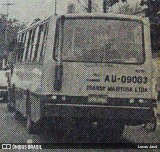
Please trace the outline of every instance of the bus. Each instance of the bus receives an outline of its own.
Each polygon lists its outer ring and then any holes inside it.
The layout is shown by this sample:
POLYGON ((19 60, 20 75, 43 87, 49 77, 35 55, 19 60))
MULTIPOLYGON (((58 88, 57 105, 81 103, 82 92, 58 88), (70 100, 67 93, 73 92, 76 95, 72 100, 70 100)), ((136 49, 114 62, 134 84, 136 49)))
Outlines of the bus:
POLYGON ((34 24, 27 28, 19 32, 15 41, 15 46, 13 54, 13 61, 11 69, 11 74, 9 80, 8 109, 13 109, 17 112, 22 114, 27 120, 26 127, 29 133, 33 132, 36 127, 45 120, 55 127, 60 123, 67 126, 73 125, 76 128, 79 124, 84 127, 88 127, 100 139, 112 139, 116 140, 121 138, 126 125, 137 126, 137 125, 150 124, 151 130, 155 130, 157 113, 156 115, 157 101, 156 82, 154 76, 154 65, 152 62, 153 58, 151 50, 150 31, 150 24, 148 19, 129 15, 101 14, 70 14, 59 16, 52 16, 47 19, 34 24))

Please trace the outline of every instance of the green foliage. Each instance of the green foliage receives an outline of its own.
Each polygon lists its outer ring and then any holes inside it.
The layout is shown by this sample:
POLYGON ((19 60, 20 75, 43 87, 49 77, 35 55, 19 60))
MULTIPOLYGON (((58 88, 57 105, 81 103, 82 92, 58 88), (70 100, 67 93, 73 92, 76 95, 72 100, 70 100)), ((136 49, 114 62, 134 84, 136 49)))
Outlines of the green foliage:
POLYGON ((136 13, 137 12, 141 11, 142 10, 142 6, 138 5, 140 4, 138 3, 133 7, 130 6, 129 3, 126 3, 119 8, 119 12, 117 13, 122 14, 126 14, 131 15, 136 13))
POLYGON ((14 40, 17 34, 18 30, 20 30, 20 29, 25 27, 25 24, 24 23, 22 24, 19 23, 18 19, 9 19, 7 22, 7 19, 5 15, 1 15, 0 22, 0 56, 3 56, 7 52, 11 51, 10 47, 12 42, 13 42, 13 38, 14 40), (5 42, 5 37, 7 37, 6 40, 5 42))

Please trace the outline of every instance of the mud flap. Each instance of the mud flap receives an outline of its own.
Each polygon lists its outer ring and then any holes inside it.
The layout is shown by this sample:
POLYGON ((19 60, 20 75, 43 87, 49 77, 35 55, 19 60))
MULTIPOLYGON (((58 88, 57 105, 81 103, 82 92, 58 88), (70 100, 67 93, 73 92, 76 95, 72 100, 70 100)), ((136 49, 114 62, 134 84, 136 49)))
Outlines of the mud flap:
POLYGON ((157 110, 154 106, 153 111, 153 116, 150 121, 143 126, 146 130, 148 132, 154 132, 156 130, 157 122, 157 110))
POLYGON ((62 83, 63 71, 63 66, 61 65, 56 65, 55 70, 55 75, 54 88, 55 91, 60 91, 62 87, 62 83))

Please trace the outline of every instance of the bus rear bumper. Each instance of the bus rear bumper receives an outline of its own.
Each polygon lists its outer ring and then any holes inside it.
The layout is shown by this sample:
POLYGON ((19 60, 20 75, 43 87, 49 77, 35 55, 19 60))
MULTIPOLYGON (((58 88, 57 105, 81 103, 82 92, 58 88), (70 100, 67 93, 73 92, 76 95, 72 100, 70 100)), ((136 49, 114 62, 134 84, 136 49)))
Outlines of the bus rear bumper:
POLYGON ((126 125, 140 125, 150 121, 150 120, 153 116, 153 113, 152 108, 148 107, 135 107, 119 106, 115 106, 95 105, 87 105, 67 104, 54 104, 46 103, 45 105, 44 112, 45 116, 50 117, 59 117, 72 118, 87 119, 92 121, 105 120, 111 119, 112 120, 119 120, 125 122, 126 125))

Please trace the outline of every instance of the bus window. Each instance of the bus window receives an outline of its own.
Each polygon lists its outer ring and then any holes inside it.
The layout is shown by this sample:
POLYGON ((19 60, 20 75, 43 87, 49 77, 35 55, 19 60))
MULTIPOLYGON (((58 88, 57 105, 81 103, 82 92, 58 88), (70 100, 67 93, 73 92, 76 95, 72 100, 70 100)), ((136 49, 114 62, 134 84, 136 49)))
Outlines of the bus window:
POLYGON ((35 30, 35 36, 33 44, 33 48, 32 52, 31 61, 33 62, 34 55, 37 43, 38 39, 39 27, 38 25, 35 30))
MULTIPOLYGON (((56 59, 57 59, 58 55, 58 51, 59 39, 58 40, 59 36, 59 27, 60 27, 59 23, 60 25, 59 20, 56 24, 56 28, 55 37, 54 52, 53 58, 56 59)), ((67 43, 67 42, 66 41, 66 43, 67 43)))
POLYGON ((40 25, 39 29, 40 28, 38 33, 38 37, 36 46, 33 59, 33 62, 36 61, 37 55, 39 48, 41 36, 43 29, 43 25, 40 25))
POLYGON ((28 63, 30 61, 30 57, 32 46, 32 41, 34 38, 34 30, 33 29, 29 32, 31 32, 30 37, 29 45, 28 50, 26 57, 28 63))
POLYGON ((45 32, 43 31, 45 31, 44 27, 45 29, 44 25, 42 29, 41 28, 41 33, 39 45, 39 50, 38 48, 37 55, 36 62, 39 62, 40 54, 42 47, 43 43, 43 39, 45 32))
POLYGON ((24 51, 25 47, 26 38, 27 36, 26 32, 25 32, 23 37, 21 49, 20 62, 22 62, 23 58, 24 51))
POLYGON ((29 31, 27 31, 26 34, 26 38, 24 46, 24 50, 22 62, 26 61, 25 60, 25 58, 27 50, 28 43, 29 39, 28 41, 29 37, 29 31))
POLYGON ((44 52, 46 45, 47 38, 48 32, 48 22, 47 24, 46 22, 45 27, 43 38, 41 50, 40 49, 39 55, 37 61, 41 63, 42 61, 43 63, 44 52))
POLYGON ((62 53, 62 57, 64 61, 90 62, 103 62, 126 63, 137 63, 135 64, 143 63, 144 61, 143 37, 138 34, 142 32, 142 23, 137 21, 123 20, 90 19, 88 22, 88 19, 75 19, 77 20, 66 19, 64 26, 64 40, 62 53), (121 31, 123 26, 123 32, 121 31))
POLYGON ((19 38, 18 42, 17 46, 18 44, 18 51, 17 49, 18 53, 17 51, 18 54, 17 61, 20 62, 22 61, 22 57, 24 45, 23 41, 25 37, 25 33, 22 33, 21 37, 19 38))
POLYGON ((34 44, 35 32, 36 29, 34 28, 32 31, 32 33, 30 45, 30 49, 28 55, 28 61, 31 61, 33 48, 34 44))
POLYGON ((27 42, 27 46, 25 54, 25 62, 27 59, 30 47, 31 38, 32 34, 32 30, 30 30, 29 33, 28 41, 27 42))
POLYGON ((22 35, 21 33, 18 37, 17 41, 16 54, 16 59, 17 63, 19 60, 19 56, 20 50, 19 52, 20 48, 20 44, 22 36, 22 35))

